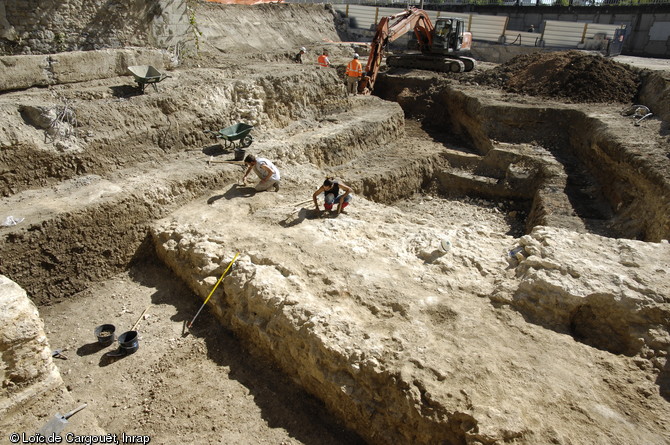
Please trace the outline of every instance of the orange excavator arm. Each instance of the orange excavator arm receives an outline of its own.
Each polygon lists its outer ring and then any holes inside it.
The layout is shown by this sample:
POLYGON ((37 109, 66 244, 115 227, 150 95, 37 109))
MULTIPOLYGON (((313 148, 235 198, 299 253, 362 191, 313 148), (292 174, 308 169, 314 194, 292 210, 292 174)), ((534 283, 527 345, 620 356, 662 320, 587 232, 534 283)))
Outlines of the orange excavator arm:
POLYGON ((372 90, 381 65, 385 49, 389 44, 410 31, 414 31, 418 40, 420 50, 424 51, 432 46, 432 35, 433 25, 425 11, 415 8, 411 8, 407 10, 392 16, 383 17, 380 21, 370 47, 370 52, 365 70, 365 75, 359 89, 364 90, 366 87, 372 90))

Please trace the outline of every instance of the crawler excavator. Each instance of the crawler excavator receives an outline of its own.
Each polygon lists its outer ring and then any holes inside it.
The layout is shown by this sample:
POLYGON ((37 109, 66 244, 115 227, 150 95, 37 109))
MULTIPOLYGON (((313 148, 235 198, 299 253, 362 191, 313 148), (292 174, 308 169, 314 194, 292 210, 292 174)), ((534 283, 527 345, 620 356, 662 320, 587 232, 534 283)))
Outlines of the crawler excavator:
POLYGON ((408 32, 413 31, 413 35, 409 43, 410 49, 418 49, 421 54, 408 54, 388 56, 385 61, 389 67, 413 68, 442 72, 465 72, 473 70, 475 66, 475 60, 462 54, 470 50, 472 42, 472 33, 465 31, 464 19, 453 17, 438 17, 434 26, 425 11, 417 8, 411 8, 400 13, 382 18, 379 23, 370 47, 370 53, 363 78, 359 85, 359 91, 372 91, 385 51, 389 44, 408 32))

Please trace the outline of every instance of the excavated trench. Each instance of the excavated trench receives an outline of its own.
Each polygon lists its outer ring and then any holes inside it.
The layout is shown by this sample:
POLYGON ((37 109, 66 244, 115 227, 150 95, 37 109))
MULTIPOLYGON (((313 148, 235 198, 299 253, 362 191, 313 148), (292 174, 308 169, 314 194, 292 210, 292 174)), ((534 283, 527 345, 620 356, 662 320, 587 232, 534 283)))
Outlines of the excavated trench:
MULTIPOLYGON (((539 225, 620 238, 656 241, 670 236, 668 202, 668 189, 640 159, 623 149, 624 143, 611 133, 607 123, 578 108, 506 103, 498 98, 485 99, 433 79, 387 75, 380 76, 375 92, 382 100, 368 97, 353 105, 340 99, 322 100, 340 93, 330 74, 321 72, 316 75, 247 81, 244 90, 265 89, 268 130, 271 122, 281 131, 293 119, 304 117, 311 124, 289 130, 281 147, 259 141, 255 147, 298 164, 305 162, 345 178, 362 197, 389 205, 418 193, 435 193, 449 198, 469 196, 504 202, 527 232, 539 225), (317 121, 326 130, 314 131, 312 121, 317 121), (282 95, 301 98, 281 103, 282 95), (320 83, 305 92, 305 83, 320 83), (376 118, 367 116, 373 106, 376 118)), ((179 261, 159 249, 179 235, 149 230, 153 223, 211 190, 236 181, 240 172, 234 168, 202 170, 202 160, 192 160, 187 150, 215 153, 199 129, 220 126, 220 120, 206 110, 191 114, 179 108, 188 102, 188 90, 139 99, 147 108, 161 111, 155 121, 141 119, 142 110, 125 101, 110 108, 117 118, 117 126, 129 128, 121 140, 111 140, 101 132, 88 141, 94 150, 108 147, 103 156, 34 154, 44 172, 33 177, 18 168, 3 189, 7 207, 19 208, 32 197, 31 187, 44 186, 63 207, 62 213, 33 210, 36 222, 28 228, 4 228, 2 272, 24 287, 38 305, 68 297, 125 268, 135 260, 158 248, 160 257, 203 298, 209 289, 208 283, 191 270, 179 271, 179 261), (141 152, 124 151, 122 146, 144 144, 141 152), (102 174, 106 162, 114 162, 115 174, 102 174), (132 174, 123 170, 126 163, 135 165, 132 174), (157 164, 167 169, 156 176, 157 164), (161 162, 161 154, 171 157, 161 162)), ((412 440, 416 443, 464 443, 476 427, 477 419, 461 410, 467 404, 459 399, 449 409, 431 400, 429 390, 405 379, 400 371, 379 369, 373 356, 368 367, 351 371, 351 357, 308 330, 309 309, 296 320, 281 315, 274 302, 257 297, 267 292, 250 271, 232 278, 230 294, 215 311, 234 331, 264 350, 373 444, 412 440), (426 406, 425 412, 408 402, 413 396, 426 406)), ((575 337, 609 350, 626 342, 621 339, 607 340, 595 332, 592 313, 585 309, 576 312, 570 327, 575 337)), ((213 88, 208 99, 220 105, 237 93, 213 88)), ((39 133, 28 104, 21 109, 22 119, 39 133)), ((638 345, 629 345, 613 352, 634 353, 638 345)), ((24 153, 18 150, 7 160, 16 163, 24 153)), ((225 75, 209 73, 214 83, 225 75)), ((390 313, 402 312, 402 306, 394 306, 390 313)), ((273 265, 260 258, 258 265, 273 265)))
MULTIPOLYGON (((667 186, 635 155, 623 149, 625 143, 610 133, 607 122, 573 106, 520 105, 468 94, 467 87, 454 88, 439 79, 381 74, 375 92, 380 98, 400 104, 402 111, 386 106, 388 113, 359 112, 351 124, 346 104, 333 98, 335 91, 327 78, 319 91, 307 90, 305 102, 329 132, 295 132, 296 137, 284 152, 295 159, 303 159, 346 179, 358 193, 374 201, 390 204, 418 193, 433 193, 450 198, 471 197, 504 202, 513 226, 523 226, 525 234, 538 224, 611 237, 654 241, 669 237, 667 186)), ((177 90, 168 95, 130 97, 131 101, 121 100, 108 110, 116 127, 126 129, 120 139, 110 139, 103 131, 87 136, 88 152, 71 151, 61 154, 27 148, 2 152, 6 165, 19 165, 25 157, 40 169, 14 169, 6 172, 4 194, 18 197, 8 199, 8 207, 15 209, 32 197, 29 188, 63 181, 50 189, 69 211, 48 218, 26 230, 5 230, 3 272, 21 284, 40 305, 83 291, 91 280, 98 280, 125 268, 147 243, 147 222, 166 216, 174 207, 194 199, 203 191, 236 179, 236 172, 205 170, 189 176, 169 168, 158 189, 149 192, 149 197, 136 191, 150 189, 157 183, 155 179, 125 178, 106 179, 98 175, 149 159, 147 170, 163 163, 196 163, 185 149, 195 146, 206 154, 216 153, 217 146, 207 146, 208 139, 199 130, 183 131, 189 126, 216 127, 209 115, 191 116, 178 110, 189 94, 177 90), (145 109, 132 104, 138 101, 157 111, 156 122, 139 118, 145 109), (70 198, 81 192, 80 202, 94 201, 89 195, 105 198, 78 210, 70 198), (119 180, 126 180, 133 186, 118 188, 119 180), (124 150, 124 146, 144 145, 138 150, 124 150), (97 225, 101 218, 110 222, 105 226, 97 225)), ((40 137, 40 126, 35 123, 41 106, 28 99, 18 110, 34 139, 40 137)), ((288 80, 263 80, 277 98, 304 84, 300 77, 288 80), (279 81, 286 92, 277 92, 279 81)), ((285 126, 285 112, 299 105, 275 100, 263 111, 285 126)), ((71 90, 76 98, 87 97, 81 109, 107 102, 104 95, 71 90)), ((213 82, 225 72, 205 73, 213 82)), ((577 322, 572 329, 579 337, 582 330, 577 322)), ((44 210, 29 210, 39 215, 44 210)))
POLYGON ((644 156, 626 149, 629 142, 618 137, 611 128, 623 122, 612 123, 576 106, 504 104, 501 99, 479 99, 460 88, 453 88, 432 78, 410 78, 400 75, 381 75, 374 93, 384 99, 399 102, 408 119, 419 120, 426 132, 436 140, 448 142, 434 173, 441 193, 450 196, 468 195, 494 200, 511 200, 515 207, 526 213, 525 227, 526 233, 539 224, 609 237, 659 241, 670 236, 670 221, 668 217, 668 186, 652 165, 639 162, 644 156))

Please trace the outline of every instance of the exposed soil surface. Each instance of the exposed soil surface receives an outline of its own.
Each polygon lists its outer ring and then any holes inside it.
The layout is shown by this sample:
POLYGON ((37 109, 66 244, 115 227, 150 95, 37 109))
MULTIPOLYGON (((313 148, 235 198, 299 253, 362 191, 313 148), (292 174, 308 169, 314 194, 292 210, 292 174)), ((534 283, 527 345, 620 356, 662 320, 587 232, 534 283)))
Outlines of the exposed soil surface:
MULTIPOLYGON (((340 278, 324 278, 313 291, 328 296, 335 310, 342 301, 354 300, 385 323, 408 318, 406 305, 393 301, 398 287, 427 285, 425 309, 454 350, 468 351, 449 365, 463 381, 480 379, 489 383, 478 396, 515 391, 514 378, 526 378, 537 402, 555 405, 556 417, 525 426, 519 414, 535 415, 533 400, 508 400, 508 412, 495 405, 483 416, 511 426, 506 443, 575 443, 570 432, 594 427, 601 435, 584 439, 586 443, 626 444, 626 437, 640 437, 670 444, 667 399, 659 396, 659 364, 576 344, 570 336, 527 322, 520 313, 491 303, 474 292, 476 280, 493 289, 492 267, 476 256, 485 251, 501 252, 523 233, 523 223, 508 203, 468 197, 445 198, 431 188, 393 202, 388 208, 360 197, 342 215, 316 215, 309 200, 312 192, 327 173, 356 181, 369 164, 327 166, 323 159, 292 151, 296 145, 313 146, 335 134, 328 147, 346 147, 369 137, 364 131, 342 142, 334 127, 367 128, 377 113, 388 112, 380 103, 359 96, 346 103, 348 113, 338 114, 341 98, 319 102, 328 113, 313 112, 309 101, 320 97, 311 84, 331 75, 289 62, 296 49, 307 44, 310 58, 327 45, 335 69, 341 73, 352 52, 351 45, 322 43, 337 38, 333 25, 316 13, 309 32, 263 41, 256 35, 226 34, 227 21, 251 23, 254 29, 273 29, 267 18, 272 6, 241 10, 237 17, 215 5, 201 5, 202 50, 199 58, 189 59, 160 88, 161 93, 140 96, 130 87, 118 88, 119 78, 61 87, 60 92, 75 99, 87 115, 78 118, 100 133, 61 151, 84 175, 56 166, 3 203, 3 209, 25 219, 25 226, 36 227, 54 208, 75 214, 81 203, 102 201, 122 189, 149 189, 146 208, 132 203, 117 212, 101 211, 95 224, 129 227, 117 243, 139 245, 150 221, 175 214, 194 227, 207 225, 212 244, 220 237, 243 246, 259 265, 274 266, 265 260, 263 249, 271 251, 281 264, 302 264, 305 276, 359 266, 366 272, 351 279, 365 281, 365 274, 394 273, 381 263, 369 265, 364 252, 380 248, 416 260, 414 237, 434 241, 436 233, 466 233, 460 258, 426 266, 426 275, 402 275, 352 297, 340 278), (201 135, 201 130, 248 118, 261 120, 251 152, 271 155, 285 176, 279 193, 257 193, 235 184, 244 170, 236 164, 206 164, 206 159, 231 160, 233 153, 201 135), (148 150, 116 160, 115 151, 124 152, 126 128, 142 126, 141 112, 152 109, 150 102, 158 102, 165 114, 146 124, 148 150), (580 376, 588 406, 573 402, 568 378, 544 395, 546 381, 571 374, 580 376), (294 78, 303 83, 304 108, 282 106, 294 78), (348 232, 349 251, 309 242, 348 232), (221 90, 234 90, 238 108, 230 112, 227 101, 206 89, 219 81, 221 90), (179 176, 198 179, 165 193, 162 180, 179 176), (243 82, 251 79, 271 86, 259 93, 243 82), (517 340, 535 344, 533 351, 516 351, 517 340), (22 214, 14 213, 33 198, 41 202, 22 214), (477 246, 476 237, 489 236, 490 245, 477 246), (580 367, 571 363, 574 357, 594 363, 580 367), (89 140, 98 144, 95 153, 85 153, 89 140), (625 416, 606 407, 624 405, 625 416), (471 338, 459 338, 459 327, 465 327, 471 338), (239 80, 238 85, 223 84, 222 78, 239 80), (185 128, 182 134, 169 133, 176 126, 185 128), (336 255, 331 252, 355 252, 357 256, 336 255), (491 324, 478 329, 479 317, 491 324), (596 398, 606 391, 607 405, 596 398), (146 185, 155 180, 158 192, 146 185), (494 384, 499 373, 504 385, 494 384), (218 107, 230 113, 221 118, 218 107), (472 278, 475 267, 483 275, 472 278)), ((185 329, 203 302, 144 242, 131 262, 120 253, 124 246, 107 246, 98 257, 114 256, 116 263, 97 274, 75 271, 95 269, 97 263, 72 265, 73 275, 86 277, 62 291, 55 300, 35 294, 51 348, 62 350, 67 359, 55 359, 70 396, 40 400, 0 421, 3 436, 15 427, 34 432, 54 414, 88 402, 86 413, 73 417, 68 428, 83 434, 94 431, 148 435, 154 444, 363 444, 361 436, 348 428, 270 360, 226 330, 207 307, 190 330, 185 329), (137 323, 139 349, 132 355, 116 358, 106 355, 116 348, 97 345, 92 329, 104 323, 114 323, 118 335, 137 323)), ((454 79, 547 99, 556 105, 584 102, 630 104, 638 93, 639 72, 602 57, 575 52, 521 56, 499 67, 483 63, 479 72, 454 79)), ((397 158, 390 171, 398 170, 412 154, 423 161, 436 153, 438 143, 415 122, 406 123, 411 142, 386 142, 373 159, 397 158)), ((68 224, 67 216, 51 227, 76 254, 86 255, 88 225, 68 224)), ((656 148, 668 140, 659 120, 642 130, 656 148)), ((26 99, 15 92, 4 96, 4 101, 48 102, 50 93, 32 90, 26 99)), ((329 85, 333 97, 345 90, 338 78, 329 85)), ((291 10, 279 4, 285 21, 292 17, 291 10)), ((389 343, 399 335, 390 328, 389 343)), ((429 263, 431 252, 418 253, 429 263)), ((481 87, 481 98, 493 94, 481 87)), ((431 403, 424 387, 421 397, 431 403)), ((35 140, 43 134, 33 127, 35 140)), ((464 391, 454 399, 471 397, 464 391)), ((128 144, 140 145, 129 135, 128 144)), ((214 298, 224 299, 221 288, 214 298)))
POLYGON ((630 103, 637 96, 640 84, 639 71, 602 56, 576 51, 566 51, 562 52, 538 53, 519 56, 489 71, 476 75, 474 79, 484 84, 500 87, 510 92, 556 99, 574 103, 612 103, 630 103))
MULTIPOLYGON (((54 348, 62 349, 67 360, 60 359, 57 363, 68 389, 78 403, 89 403, 87 410, 94 413, 100 428, 108 433, 146 435, 156 444, 207 443, 292 444, 363 444, 362 440, 326 411, 321 402, 312 397, 279 371, 272 362, 247 349, 206 309, 200 314, 189 331, 184 324, 192 321, 201 305, 197 298, 159 261, 146 260, 120 275, 99 284, 63 303, 41 309, 50 341, 54 348), (111 323, 115 325, 117 337, 136 323, 139 334, 139 348, 133 355, 120 358, 108 357, 118 348, 118 343, 105 347, 98 345, 91 329, 92 324, 111 323)), ((24 414, 36 417, 34 424, 45 422, 53 413, 53 406, 33 406, 24 414)), ((67 431, 92 434, 88 419, 74 416, 67 431)))

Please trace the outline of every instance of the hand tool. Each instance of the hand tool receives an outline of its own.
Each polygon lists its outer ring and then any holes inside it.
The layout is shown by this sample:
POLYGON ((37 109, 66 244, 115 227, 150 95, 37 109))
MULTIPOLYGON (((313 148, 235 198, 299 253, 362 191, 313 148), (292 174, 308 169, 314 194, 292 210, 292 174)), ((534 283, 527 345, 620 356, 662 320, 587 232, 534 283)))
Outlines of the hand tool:
POLYGON ((59 413, 55 414, 54 418, 52 419, 37 432, 45 437, 49 437, 55 434, 60 433, 68 422, 67 418, 68 419, 78 412, 82 410, 87 407, 87 404, 84 404, 79 407, 63 415, 59 413))
POLYGON ((209 300, 212 295, 231 267, 239 255, 238 251, 223 273, 202 305, 192 320, 188 325, 189 330, 191 328, 195 320, 198 316, 209 300))

